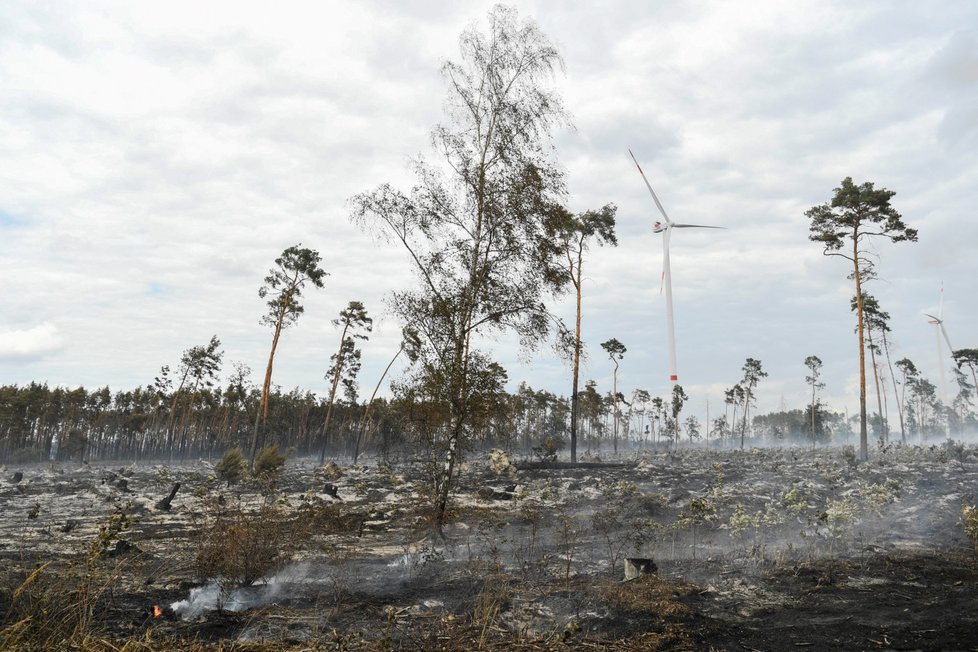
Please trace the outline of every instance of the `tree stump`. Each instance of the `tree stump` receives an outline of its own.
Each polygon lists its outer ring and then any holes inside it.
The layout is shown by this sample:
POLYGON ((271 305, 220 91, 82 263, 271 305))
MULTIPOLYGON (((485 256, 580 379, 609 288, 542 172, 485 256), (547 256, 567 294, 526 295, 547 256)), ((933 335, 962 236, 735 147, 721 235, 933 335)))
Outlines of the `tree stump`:
POLYGON ((657 573, 657 566, 651 558, 625 558, 624 563, 624 581, 629 581, 634 580, 644 575, 653 574, 657 573))
POLYGON ((177 482, 173 486, 168 496, 155 504, 156 509, 163 511, 169 511, 171 508, 171 503, 181 486, 181 483, 177 482))
POLYGON ((324 487, 324 493, 338 500, 343 500, 338 494, 338 489, 337 485, 330 483, 326 483, 324 487))

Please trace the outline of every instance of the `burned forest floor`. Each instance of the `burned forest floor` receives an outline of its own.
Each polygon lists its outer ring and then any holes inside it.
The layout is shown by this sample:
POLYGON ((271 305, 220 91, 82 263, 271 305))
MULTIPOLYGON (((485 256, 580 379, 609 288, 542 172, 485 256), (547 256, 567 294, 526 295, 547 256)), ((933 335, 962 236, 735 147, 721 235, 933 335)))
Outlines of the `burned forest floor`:
POLYGON ((132 650, 358 650, 591 649, 656 650, 978 650, 978 558, 973 537, 978 530, 978 458, 975 447, 951 443, 928 446, 888 446, 872 451, 869 462, 857 463, 848 449, 687 450, 633 453, 611 464, 533 465, 472 452, 461 472, 442 537, 433 532, 424 464, 406 459, 360 463, 290 460, 279 473, 230 485, 218 479, 213 463, 5 466, 0 478, 0 649, 132 650))

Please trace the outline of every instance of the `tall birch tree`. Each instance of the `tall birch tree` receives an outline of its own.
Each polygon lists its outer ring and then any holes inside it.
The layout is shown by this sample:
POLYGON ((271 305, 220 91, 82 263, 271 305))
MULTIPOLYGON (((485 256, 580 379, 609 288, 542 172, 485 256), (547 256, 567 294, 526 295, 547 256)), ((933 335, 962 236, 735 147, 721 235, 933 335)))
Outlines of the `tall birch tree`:
POLYGON ((514 9, 498 6, 490 10, 486 32, 472 26, 460 35, 460 60, 447 62, 441 70, 448 86, 447 123, 435 126, 431 140, 440 165, 419 157, 412 165, 416 181, 411 191, 400 191, 387 184, 352 198, 353 220, 376 230, 405 249, 418 281, 418 288, 393 293, 391 308, 421 339, 416 371, 401 386, 402 395, 424 403, 427 417, 421 424, 432 446, 432 527, 441 535, 449 496, 466 445, 482 417, 482 411, 496 399, 506 372, 478 347, 486 337, 505 332, 515 333, 524 347, 531 348, 541 343, 555 323, 543 301, 563 284, 549 254, 546 223, 561 210, 566 196, 563 172, 553 159, 551 131, 568 120, 551 82, 564 65, 556 49, 532 21, 521 21, 514 9))

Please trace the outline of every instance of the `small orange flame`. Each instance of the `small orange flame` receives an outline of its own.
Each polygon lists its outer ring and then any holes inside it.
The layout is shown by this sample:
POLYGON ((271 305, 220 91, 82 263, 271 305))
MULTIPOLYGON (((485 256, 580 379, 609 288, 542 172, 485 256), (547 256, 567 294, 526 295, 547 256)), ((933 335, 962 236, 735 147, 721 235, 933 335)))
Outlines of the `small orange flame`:
POLYGON ((153 608, 153 616, 154 618, 158 618, 162 616, 163 614, 163 609, 158 605, 153 605, 152 610, 153 608))

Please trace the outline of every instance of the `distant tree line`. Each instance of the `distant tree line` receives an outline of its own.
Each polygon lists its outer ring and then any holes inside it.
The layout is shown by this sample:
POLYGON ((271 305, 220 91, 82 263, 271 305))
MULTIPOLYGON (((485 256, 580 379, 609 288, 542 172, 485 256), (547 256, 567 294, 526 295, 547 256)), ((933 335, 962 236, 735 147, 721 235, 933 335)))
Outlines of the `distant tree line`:
MULTIPOLYGON (((220 386, 211 375, 164 368, 152 384, 113 393, 108 387, 71 389, 38 384, 0 386, 0 463, 55 461, 178 461, 214 458, 235 447, 247 448, 253 436, 255 419, 262 408, 262 388, 250 381, 250 369, 238 363, 220 386)), ((703 429, 696 416, 681 417, 685 394, 679 385, 669 397, 655 397, 645 390, 599 393, 596 381, 588 381, 578 395, 577 429, 584 458, 611 454, 616 444, 623 451, 668 449, 685 444, 740 447, 742 443, 858 444, 858 415, 829 410, 817 397, 804 407, 755 415, 744 421, 748 398, 744 386, 761 378, 760 361, 749 359, 743 380, 727 390, 724 410, 703 429)), ((359 400, 354 390, 333 398, 297 388, 287 391, 273 385, 267 397, 266 440, 297 456, 424 456, 429 448, 428 430, 440 407, 411 395, 359 400)), ((572 403, 570 398, 521 383, 514 392, 506 392, 501 383, 485 394, 473 426, 471 446, 478 448, 498 447, 530 457, 545 451, 561 452, 570 448, 572 403)), ((895 363, 899 375, 894 384, 903 407, 904 434, 888 424, 896 415, 872 412, 867 421, 875 440, 920 443, 978 430, 974 384, 968 373, 955 374, 959 390, 951 406, 942 405, 933 383, 922 377, 914 364, 905 358, 895 363)), ((207 346, 191 348, 181 358, 214 370, 207 362, 216 351, 216 337, 207 346)), ((820 387, 817 360, 806 359, 809 386, 820 387)))
POLYGON ((593 380, 579 386, 580 366, 588 351, 582 338, 584 268, 591 246, 616 246, 614 203, 575 215, 566 206, 571 195, 553 147, 555 128, 570 124, 553 80, 564 67, 557 49, 532 21, 520 21, 514 9, 498 6, 490 11, 485 32, 472 27, 461 34, 459 59, 444 62, 446 120, 432 127, 432 155, 411 160, 412 185, 401 190, 386 182, 350 198, 351 220, 399 248, 413 271, 414 285, 388 295, 389 310, 404 329, 401 345, 365 402, 359 394, 360 349, 373 327, 363 303, 352 300, 333 322, 340 336, 333 356, 323 363, 326 397, 297 388, 287 392, 274 384, 274 364, 283 331, 295 325, 303 313, 303 292, 324 288, 327 274, 318 251, 295 244, 276 258, 257 294, 266 305, 260 322, 272 331, 262 382, 252 382, 250 369, 240 363, 220 381, 224 354, 217 336, 184 352, 175 368, 164 366, 151 384, 128 391, 69 389, 37 384, 0 386, 0 461, 177 460, 215 457, 238 447, 253 461, 261 448, 272 444, 299 456, 409 455, 426 462, 435 528, 439 533, 465 451, 496 445, 526 455, 551 456, 569 446, 570 457, 705 444, 735 447, 764 442, 857 443, 865 460, 870 428, 881 443, 893 440, 891 421, 898 422, 901 441, 926 441, 976 427, 974 404, 978 348, 954 351, 959 395, 946 407, 909 359, 891 362, 888 315, 866 290, 878 261, 873 241, 914 242, 918 235, 889 204, 894 192, 845 178, 830 201, 807 210, 811 237, 828 255, 846 260, 854 285, 860 404, 854 416, 832 412, 819 400, 822 361, 816 356, 805 358, 805 408, 756 415, 757 398, 767 375, 759 359, 746 358, 742 378, 724 392, 722 415, 683 415, 690 396, 676 383, 660 398, 643 389, 621 391, 619 367, 625 363, 626 346, 614 337, 601 344, 610 361, 611 390, 601 393, 593 380), (571 364, 568 398, 521 384, 515 392, 507 392, 508 372, 493 358, 492 342, 499 336, 516 336, 526 353, 550 345, 571 364), (572 291, 577 302, 573 327, 563 322, 547 305, 572 291), (408 363, 404 374, 390 382, 390 398, 376 397, 397 359, 408 363), (867 396, 867 366, 875 389, 875 414, 867 396))

